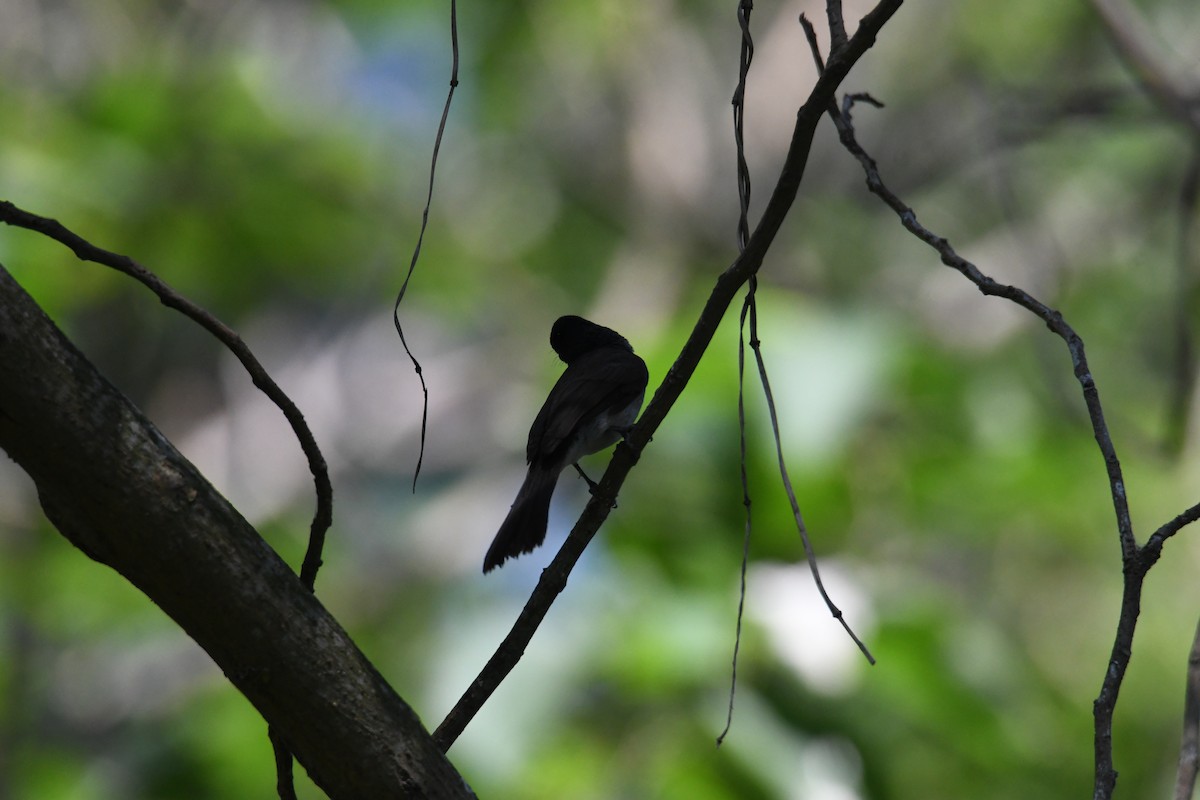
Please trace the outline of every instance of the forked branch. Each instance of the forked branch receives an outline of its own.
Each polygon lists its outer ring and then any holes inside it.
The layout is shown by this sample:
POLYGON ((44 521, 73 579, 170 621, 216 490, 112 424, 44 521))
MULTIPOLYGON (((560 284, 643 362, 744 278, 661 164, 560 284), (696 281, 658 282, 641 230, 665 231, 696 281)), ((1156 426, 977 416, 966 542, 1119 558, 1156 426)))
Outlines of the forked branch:
MULTIPOLYGON (((1118 777, 1113 763, 1112 722, 1119 691, 1130 661, 1137 620, 1140 613, 1143 583, 1148 570, 1157 562, 1166 540, 1200 517, 1200 504, 1194 505, 1160 527, 1140 548, 1134 534, 1122 469, 1104 415, 1097 386, 1087 361, 1083 340, 1058 312, 1018 287, 997 282, 955 251, 948 241, 925 228, 918 220, 915 212, 884 184, 875 160, 858 144, 850 114, 856 101, 882 106, 868 95, 848 95, 841 108, 831 101, 827 110, 837 128, 842 146, 857 159, 865 172, 868 189, 894 211, 905 228, 936 251, 944 264, 956 270, 986 295, 1002 297, 1033 313, 1066 344, 1077 381, 1080 385, 1094 436, 1104 463, 1113 504, 1124 579, 1122 600, 1114 642, 1099 693, 1093 705, 1094 725, 1094 800, 1110 800, 1118 777)), ((815 31, 807 20, 801 19, 816 59, 820 63, 815 31)))
POLYGON ((738 290, 758 272, 797 195, 805 171, 816 127, 849 71, 874 43, 877 34, 902 4, 903 0, 881 0, 861 21, 844 46, 833 50, 826 68, 798 113, 788 153, 769 201, 742 254, 719 276, 689 337, 641 417, 624 442, 618 445, 602 480, 558 554, 546 568, 515 624, 486 665, 435 732, 434 738, 442 748, 449 748, 516 664, 559 593, 563 590, 572 568, 608 514, 627 475, 689 381, 738 290))

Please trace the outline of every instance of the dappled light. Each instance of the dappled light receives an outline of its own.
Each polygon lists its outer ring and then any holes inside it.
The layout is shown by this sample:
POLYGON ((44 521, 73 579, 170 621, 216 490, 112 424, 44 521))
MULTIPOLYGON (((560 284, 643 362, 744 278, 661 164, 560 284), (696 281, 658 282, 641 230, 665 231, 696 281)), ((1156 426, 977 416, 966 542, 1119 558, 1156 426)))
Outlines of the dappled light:
MULTIPOLYGON (((389 318, 421 226, 432 146, 450 74, 449 3, 164 3, 7 1, 0 8, 0 198, 138 262, 235 331, 304 415, 329 469, 334 509, 315 594, 432 732, 498 647, 592 496, 568 465, 552 498, 545 544, 482 576, 478 569, 525 475, 526 432, 563 367, 547 340, 557 317, 577 314, 621 332, 649 368, 646 405, 673 365, 720 273, 737 259, 738 188, 731 108, 741 40, 733 4, 516 1, 458 8, 461 80, 447 123, 420 260, 398 313, 430 394, 420 479, 422 389, 389 318)), ((447 753, 479 797, 872 800, 1084 797, 1093 783, 1093 703, 1105 677, 1122 595, 1121 551, 1105 467, 1068 351, 1043 320, 948 269, 864 184, 864 171, 827 117, 819 125, 798 198, 756 277, 758 326, 792 484, 829 593, 878 662, 871 666, 817 594, 776 465, 774 434, 747 350, 745 465, 753 522, 732 728, 717 748, 728 702, 745 520, 739 469, 737 308, 732 305, 685 390, 630 469, 617 501, 519 663, 447 753)), ((1200 498, 1195 373, 1196 210, 1180 200, 1198 136, 1144 89, 1090 3, 906 3, 841 86, 883 102, 853 107, 854 134, 896 194, 965 260, 1055 309, 1082 338, 1122 467, 1138 543, 1200 498)), ((76 800, 273 797, 275 774, 266 723, 200 648, 137 589, 54 534, 27 474, 0 462, 0 797, 76 800)), ((316 505, 313 474, 293 428, 229 352, 137 283, 29 230, 0 225, 0 261, 84 354, 223 494, 292 568, 300 570, 316 505)), ((1183 527, 1149 575, 1112 736, 1119 797, 1169 797, 1176 776, 1187 660, 1197 619, 1198 532, 1183 527)), ((756 4, 744 120, 752 231, 767 203, 817 71, 797 17, 804 11, 830 54, 823 3, 756 4)), ((1186 0, 1155 0, 1136 7, 1164 60, 1196 86, 1200 13, 1186 0)), ((597 481, 612 457, 608 449, 579 463, 597 481)), ((849 34, 873 3, 845 3, 849 34)), ((297 769, 299 798, 326 796, 297 769)))

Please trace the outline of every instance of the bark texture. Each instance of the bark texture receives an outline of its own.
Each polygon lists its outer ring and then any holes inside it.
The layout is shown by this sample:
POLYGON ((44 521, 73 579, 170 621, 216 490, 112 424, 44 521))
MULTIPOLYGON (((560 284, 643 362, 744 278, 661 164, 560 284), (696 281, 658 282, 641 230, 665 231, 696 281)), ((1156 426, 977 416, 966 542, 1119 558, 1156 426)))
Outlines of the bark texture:
POLYGON ((360 652, 343 629, 261 537, 126 397, 113 387, 62 334, 14 279, 0 266, 0 445, 34 480, 47 517, 65 537, 92 558, 115 569, 148 596, 205 649, 233 683, 280 734, 314 780, 335 800, 390 797, 461 798, 474 796, 437 747, 417 717, 360 652))

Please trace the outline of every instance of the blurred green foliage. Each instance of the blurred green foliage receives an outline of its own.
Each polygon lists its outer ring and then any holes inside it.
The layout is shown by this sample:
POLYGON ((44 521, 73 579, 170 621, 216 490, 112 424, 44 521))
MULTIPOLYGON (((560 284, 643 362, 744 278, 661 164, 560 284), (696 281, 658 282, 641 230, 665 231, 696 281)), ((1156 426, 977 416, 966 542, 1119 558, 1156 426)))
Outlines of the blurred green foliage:
MULTIPOLYGON (((413 495, 420 392, 388 317, 418 233, 432 142, 450 70, 447 4, 20 2, 0 9, 0 196, 144 264, 239 330, 309 417, 334 472, 336 519, 317 593, 433 728, 503 636, 586 495, 579 481, 563 476, 548 546, 486 577, 477 574, 484 550, 520 481, 525 431, 558 368, 544 340, 555 316, 580 312, 623 331, 648 361, 654 386, 672 363, 718 272, 734 258, 736 202, 730 108, 739 39, 732 4, 515 1, 459 8, 462 64, 422 256, 401 314, 430 386, 431 418, 424 472, 413 495)), ((517 669, 449 754, 483 798, 1053 798, 1086 796, 1092 777, 1091 709, 1114 633, 1122 577, 1108 487, 1064 346, 1028 315, 979 294, 897 226, 827 127, 820 132, 800 198, 760 277, 761 331, 798 498, 834 597, 880 662, 869 669, 817 599, 778 477, 765 406, 748 363, 746 435, 754 527, 734 726, 722 747, 744 522, 739 473, 736 315, 727 318, 696 376, 641 459, 608 523, 517 669)), ((1165 414, 1176 380, 1178 196, 1190 145, 1130 80, 1088 6, 1022 2, 905 5, 845 86, 888 103, 855 111, 858 130, 892 188, 989 275, 1019 284, 1061 311, 1086 339, 1142 537, 1196 500, 1196 424, 1172 443, 1165 414)), ((25 476, 0 463, 0 798, 269 798, 274 782, 264 723, 197 649, 139 593, 54 535, 25 476)), ((300 561, 313 500, 302 460, 284 425, 216 345, 127 281, 29 232, 0 228, 0 259, 118 386, 136 400, 293 565, 300 561)), ((1120 797, 1165 797, 1173 780, 1186 660, 1197 615, 1195 533, 1181 533, 1152 573, 1114 732, 1120 797)), ((758 211, 771 186, 812 69, 793 6, 758 5, 746 132, 758 211)), ((1141 4, 1164 52, 1191 53, 1200 18, 1184 0, 1141 4)))

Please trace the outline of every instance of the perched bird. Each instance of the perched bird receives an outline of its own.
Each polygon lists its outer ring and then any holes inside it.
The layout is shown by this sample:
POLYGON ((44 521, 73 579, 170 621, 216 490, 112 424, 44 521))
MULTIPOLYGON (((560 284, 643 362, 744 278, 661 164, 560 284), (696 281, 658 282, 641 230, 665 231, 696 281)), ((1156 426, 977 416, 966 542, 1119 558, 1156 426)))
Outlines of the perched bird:
POLYGON ((542 543, 546 535, 550 502, 560 472, 583 457, 615 444, 632 425, 641 408, 648 379, 647 367, 625 338, 610 329, 573 315, 560 317, 551 328, 550 345, 567 366, 535 418, 529 433, 526 456, 529 467, 524 483, 486 554, 482 569, 486 573, 510 558, 533 550, 542 543))

